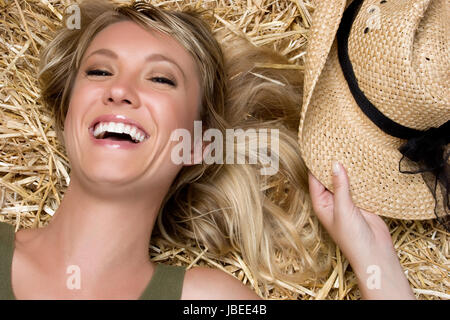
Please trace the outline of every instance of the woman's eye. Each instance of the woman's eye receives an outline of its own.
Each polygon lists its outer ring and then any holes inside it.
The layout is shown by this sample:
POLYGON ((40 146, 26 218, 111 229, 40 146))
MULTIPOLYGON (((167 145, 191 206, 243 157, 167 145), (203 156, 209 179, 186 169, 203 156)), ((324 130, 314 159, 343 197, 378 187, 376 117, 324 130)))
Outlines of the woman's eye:
POLYGON ((112 74, 110 72, 102 70, 96 69, 94 70, 90 70, 86 71, 86 75, 91 76, 111 76, 112 74))
MULTIPOLYGON (((107 71, 98 69, 93 69, 95 70, 90 70, 86 71, 86 75, 89 76, 112 76, 112 73, 111 73, 107 71)), ((163 77, 152 77, 150 80, 157 83, 166 84, 175 87, 175 82, 167 78, 163 77)))
POLYGON ((158 83, 167 84, 171 86, 174 86, 175 88, 175 85, 174 81, 171 80, 167 78, 163 77, 154 77, 149 80, 152 80, 154 82, 158 83))

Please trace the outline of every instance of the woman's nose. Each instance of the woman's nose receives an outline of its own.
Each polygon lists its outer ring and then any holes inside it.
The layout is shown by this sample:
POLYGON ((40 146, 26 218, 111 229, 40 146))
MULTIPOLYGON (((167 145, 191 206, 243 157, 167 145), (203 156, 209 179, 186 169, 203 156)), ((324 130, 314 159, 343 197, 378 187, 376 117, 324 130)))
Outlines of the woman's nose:
POLYGON ((122 79, 117 79, 112 82, 110 86, 105 90, 104 101, 105 105, 115 105, 119 106, 124 105, 129 105, 135 107, 139 106, 139 101, 138 96, 133 85, 130 80, 122 79))

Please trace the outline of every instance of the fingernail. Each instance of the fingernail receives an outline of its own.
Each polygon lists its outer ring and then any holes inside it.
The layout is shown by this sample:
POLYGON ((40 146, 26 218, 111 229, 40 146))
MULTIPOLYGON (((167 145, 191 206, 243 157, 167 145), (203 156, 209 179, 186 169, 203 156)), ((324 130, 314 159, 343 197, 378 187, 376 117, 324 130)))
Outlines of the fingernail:
POLYGON ((340 171, 340 166, 339 162, 335 161, 334 163, 333 161, 332 170, 332 171, 335 176, 339 175, 340 171))

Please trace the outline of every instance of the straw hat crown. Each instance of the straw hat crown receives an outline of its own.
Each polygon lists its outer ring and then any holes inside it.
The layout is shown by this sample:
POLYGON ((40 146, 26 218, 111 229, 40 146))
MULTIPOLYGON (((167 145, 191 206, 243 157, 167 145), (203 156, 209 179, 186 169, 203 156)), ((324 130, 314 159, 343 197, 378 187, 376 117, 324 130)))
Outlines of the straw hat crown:
MULTIPOLYGON (((450 116, 450 77, 448 41, 450 32, 450 21, 446 1, 423 0, 419 1, 386 1, 373 0, 364 2, 353 24, 349 39, 349 54, 360 88, 374 105, 385 115, 394 121, 405 126, 421 130, 442 125, 450 116)), ((330 50, 345 8, 354 1, 336 0, 317 1, 310 32, 309 43, 306 54, 303 116, 305 113, 316 82, 330 50)))
POLYGON ((438 127, 448 120, 450 114, 449 65, 450 57, 448 49, 449 19, 444 19, 443 11, 448 10, 445 1, 420 0, 422 1, 385 1, 381 5, 379 1, 365 1, 353 23, 352 29, 348 41, 348 51, 359 86, 369 100, 387 117, 404 126, 421 130, 425 130, 431 127, 438 127))

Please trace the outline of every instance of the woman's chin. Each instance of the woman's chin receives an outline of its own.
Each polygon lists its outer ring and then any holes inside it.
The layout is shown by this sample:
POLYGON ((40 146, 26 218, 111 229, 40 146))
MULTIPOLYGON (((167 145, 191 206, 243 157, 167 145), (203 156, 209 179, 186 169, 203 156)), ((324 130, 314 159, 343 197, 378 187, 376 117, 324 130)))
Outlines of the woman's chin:
POLYGON ((129 163, 125 163, 120 161, 108 161, 106 162, 98 162, 98 165, 94 165, 84 166, 83 169, 84 175, 91 181, 99 186, 104 185, 117 186, 124 185, 137 181, 144 174, 143 169, 142 171, 143 166, 134 166, 129 163))

